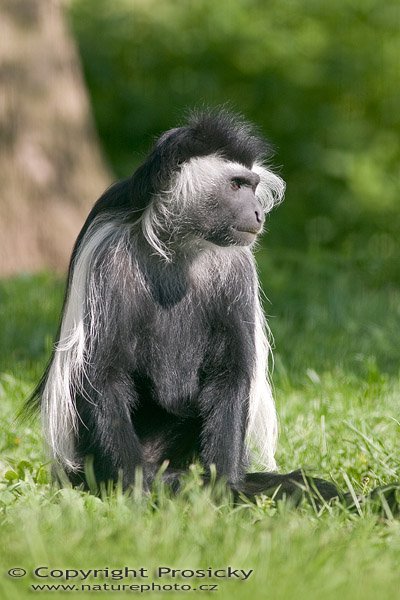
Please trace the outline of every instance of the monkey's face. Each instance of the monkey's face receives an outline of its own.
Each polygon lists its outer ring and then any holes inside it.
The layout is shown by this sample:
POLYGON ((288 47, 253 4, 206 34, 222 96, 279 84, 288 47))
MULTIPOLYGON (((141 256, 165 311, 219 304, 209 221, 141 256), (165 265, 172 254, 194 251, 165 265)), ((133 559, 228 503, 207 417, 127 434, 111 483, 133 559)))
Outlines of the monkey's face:
POLYGON ((215 184, 212 192, 209 197, 202 215, 201 229, 204 239, 217 245, 222 246, 234 245, 239 246, 246 246, 251 245, 262 230, 265 218, 263 207, 256 194, 260 178, 258 174, 243 167, 243 169, 236 169, 227 173, 215 184))
POLYGON ((195 157, 183 162, 177 174, 172 180, 155 205, 155 220, 160 226, 160 230, 166 245, 171 243, 190 247, 194 240, 205 240, 219 246, 249 246, 254 243, 258 235, 262 230, 266 214, 282 199, 285 186, 283 180, 263 166, 255 163, 251 169, 239 163, 227 160, 217 155, 195 157))

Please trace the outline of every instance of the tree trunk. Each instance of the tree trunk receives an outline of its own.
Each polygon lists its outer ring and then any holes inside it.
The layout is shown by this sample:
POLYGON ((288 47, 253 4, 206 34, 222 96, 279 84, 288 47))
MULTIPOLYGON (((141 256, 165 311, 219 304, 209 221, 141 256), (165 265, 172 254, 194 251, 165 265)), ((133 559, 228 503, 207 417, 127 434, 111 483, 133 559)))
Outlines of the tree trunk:
POLYGON ((71 36, 67 28, 61 2, 57 0, 1 0, 0 9, 0 276, 49 269, 61 272, 65 270, 74 240, 92 204, 110 182, 110 175, 103 161, 93 123, 79 61, 71 36))

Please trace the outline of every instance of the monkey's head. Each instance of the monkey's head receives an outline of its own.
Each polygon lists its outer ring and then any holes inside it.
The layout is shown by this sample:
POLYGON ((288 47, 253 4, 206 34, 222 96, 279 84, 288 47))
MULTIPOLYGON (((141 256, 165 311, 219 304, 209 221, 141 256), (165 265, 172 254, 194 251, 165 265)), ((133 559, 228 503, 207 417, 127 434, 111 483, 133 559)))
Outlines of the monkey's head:
POLYGON ((283 198, 285 183, 262 164, 268 153, 268 146, 249 124, 224 109, 198 113, 191 116, 188 125, 170 130, 160 137, 147 160, 133 176, 142 194, 146 190, 151 199, 141 218, 143 233, 150 244, 165 258, 179 246, 203 240, 219 246, 250 246, 262 230, 266 213, 283 198))

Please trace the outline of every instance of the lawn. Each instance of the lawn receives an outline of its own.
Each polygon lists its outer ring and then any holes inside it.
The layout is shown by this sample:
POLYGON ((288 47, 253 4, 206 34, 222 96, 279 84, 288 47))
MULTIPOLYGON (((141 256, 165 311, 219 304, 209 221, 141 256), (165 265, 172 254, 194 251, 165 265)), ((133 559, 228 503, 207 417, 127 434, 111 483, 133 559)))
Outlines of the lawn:
MULTIPOLYGON (((222 598, 320 599, 367 599, 400 597, 400 522, 387 510, 377 512, 369 501, 353 512, 338 505, 317 508, 304 504, 299 509, 261 497, 256 505, 233 506, 224 493, 213 495, 200 487, 196 470, 189 476, 181 496, 172 499, 161 487, 150 497, 143 497, 138 489, 130 498, 117 491, 103 500, 75 490, 50 487, 38 422, 19 424, 14 418, 48 359, 62 299, 63 283, 52 275, 23 276, 0 283, 0 450, 1 598, 31 597, 31 585, 66 584, 74 586, 74 597, 83 595, 81 585, 93 585, 92 591, 117 594, 120 586, 144 586, 143 593, 150 597, 185 597, 196 592, 222 598), (6 574, 10 568, 25 569, 27 575, 14 578, 6 574), (183 570, 174 574, 155 571, 160 567, 183 570), (109 572, 93 573, 88 570, 109 568, 109 572), (125 567, 137 571, 120 574, 125 567), (191 577, 196 568, 204 571, 191 577)), ((397 447, 399 443, 400 288, 393 265, 371 259, 367 254, 349 258, 316 252, 301 255, 277 249, 270 251, 263 249, 258 252, 260 272, 269 300, 264 302, 275 341, 274 386, 281 425, 278 461, 282 472, 301 466, 358 493, 368 493, 373 487, 400 479, 397 447)), ((140 593, 138 589, 125 589, 127 593, 140 593)))

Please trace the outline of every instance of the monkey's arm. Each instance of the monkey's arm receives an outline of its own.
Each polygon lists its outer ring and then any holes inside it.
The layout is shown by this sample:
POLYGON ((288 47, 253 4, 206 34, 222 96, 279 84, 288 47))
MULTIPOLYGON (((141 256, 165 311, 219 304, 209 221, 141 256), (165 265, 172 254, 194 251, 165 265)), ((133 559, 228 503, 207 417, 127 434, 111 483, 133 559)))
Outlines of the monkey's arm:
POLYGON ((248 408, 253 361, 253 341, 241 314, 234 314, 233 309, 225 320, 219 313, 210 337, 213 341, 200 374, 200 392, 198 400, 202 423, 200 459, 203 465, 208 467, 212 464, 216 465, 217 474, 231 483, 239 482, 244 475, 247 462, 244 443, 248 418, 248 408))
POLYGON ((200 460, 205 467, 215 464, 218 476, 226 478, 229 483, 236 483, 242 479, 245 467, 244 452, 244 442, 247 418, 247 404, 246 399, 248 392, 248 384, 241 374, 235 373, 229 367, 226 372, 218 376, 218 381, 208 382, 203 389, 199 398, 200 409, 203 423, 201 441, 200 460))

